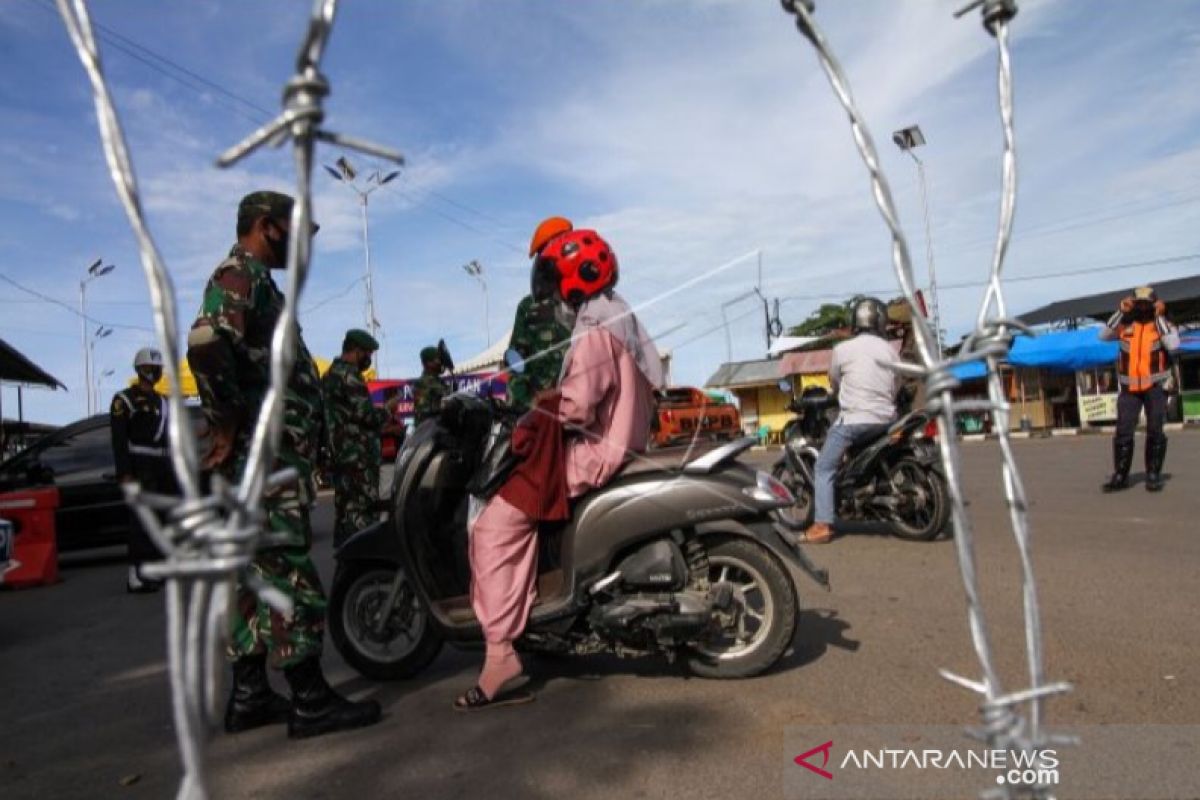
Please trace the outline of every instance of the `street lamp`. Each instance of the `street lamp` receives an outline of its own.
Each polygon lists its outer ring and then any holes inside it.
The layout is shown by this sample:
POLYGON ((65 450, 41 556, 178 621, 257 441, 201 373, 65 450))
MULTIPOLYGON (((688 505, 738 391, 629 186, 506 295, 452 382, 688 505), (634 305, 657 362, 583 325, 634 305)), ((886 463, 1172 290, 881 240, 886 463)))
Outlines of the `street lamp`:
POLYGON ((479 281, 483 289, 485 301, 485 325, 487 337, 487 343, 490 348, 491 343, 490 328, 490 307, 487 284, 484 275, 484 268, 476 259, 462 266, 465 272, 479 281))
POLYGON ((373 278, 369 245, 368 210, 368 199, 371 193, 390 182, 401 174, 398 170, 381 175, 380 171, 373 171, 363 182, 363 186, 359 186, 357 180, 359 173, 344 156, 338 158, 335 163, 336 167, 324 166, 327 172, 336 180, 344 184, 357 194, 360 200, 365 262, 366 308, 366 324, 372 336, 377 338, 377 332, 379 325, 376 315, 373 293, 373 278))
POLYGON ((88 319, 86 309, 86 287, 88 283, 110 273, 115 269, 115 265, 109 264, 103 264, 103 259, 97 259, 88 267, 86 276, 79 284, 79 294, 81 325, 81 343, 83 351, 84 367, 84 383, 86 395, 86 412, 89 417, 93 412, 91 350, 88 343, 87 328, 88 319))
POLYGON ((918 125, 914 125, 897 131, 893 135, 893 140, 898 147, 912 157, 917 166, 924 217, 927 257, 927 265, 930 285, 931 309, 934 327, 936 353, 940 361, 942 350, 940 317, 930 220, 926 179, 923 161, 915 154, 914 149, 925 144, 926 140, 918 125))
MULTIPOLYGON (((114 330, 101 324, 96 330, 91 338, 89 345, 89 370, 91 364, 95 364, 95 347, 98 340, 106 338, 111 335, 114 330)), ((92 387, 88 386, 90 398, 89 402, 88 415, 95 413, 99 403, 98 389, 94 395, 91 392, 92 387)))
POLYGON ((106 378, 113 376, 115 374, 115 370, 111 368, 103 370, 97 377, 96 380, 95 395, 97 399, 97 404, 102 396, 101 389, 106 378))

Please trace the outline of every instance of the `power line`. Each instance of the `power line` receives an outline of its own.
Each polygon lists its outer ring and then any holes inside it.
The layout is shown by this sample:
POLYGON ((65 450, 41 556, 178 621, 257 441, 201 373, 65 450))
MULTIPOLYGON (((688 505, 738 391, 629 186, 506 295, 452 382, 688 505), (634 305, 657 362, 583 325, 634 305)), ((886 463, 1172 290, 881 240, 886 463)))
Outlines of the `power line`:
POLYGON ((153 332, 151 328, 143 326, 130 325, 99 320, 87 315, 82 314, 78 309, 63 301, 27 287, 4 274, 0 272, 0 280, 11 285, 17 289, 38 299, 43 302, 52 304, 62 308, 74 315, 82 318, 88 322, 94 324, 117 329, 123 329, 153 332))
MULTIPOLYGON (((1032 275, 1005 276, 1005 282, 1027 282, 1108 272, 1151 266, 1157 266, 1200 259, 1200 252, 1149 260, 1114 264, 1096 267, 1086 267, 1056 272, 1032 275)), ((781 298, 781 302, 828 299, 848 296, 844 290, 819 293, 787 296, 781 298)), ((953 290, 985 287, 988 281, 971 281, 939 285, 939 289, 953 290)), ((873 288, 856 290, 861 294, 881 294, 897 291, 897 287, 892 285, 886 288, 873 288)))

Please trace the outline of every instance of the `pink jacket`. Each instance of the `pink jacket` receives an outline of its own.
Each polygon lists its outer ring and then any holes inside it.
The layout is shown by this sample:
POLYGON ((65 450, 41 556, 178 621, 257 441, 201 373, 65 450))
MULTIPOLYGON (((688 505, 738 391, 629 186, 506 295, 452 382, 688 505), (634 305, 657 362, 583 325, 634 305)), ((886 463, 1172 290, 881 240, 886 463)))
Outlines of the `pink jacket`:
POLYGON ((567 441, 566 473, 568 492, 572 498, 606 484, 629 458, 631 453, 643 453, 647 446, 654 407, 651 385, 622 344, 606 328, 598 327, 590 330, 574 343, 560 385, 559 419, 563 422, 567 441))

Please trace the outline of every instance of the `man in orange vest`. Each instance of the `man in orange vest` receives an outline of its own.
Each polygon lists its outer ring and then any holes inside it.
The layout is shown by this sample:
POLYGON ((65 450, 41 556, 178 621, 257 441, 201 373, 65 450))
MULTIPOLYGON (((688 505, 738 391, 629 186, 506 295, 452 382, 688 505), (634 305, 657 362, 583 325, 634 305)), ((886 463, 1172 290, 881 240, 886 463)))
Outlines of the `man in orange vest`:
POLYGON ((1119 387, 1117 427, 1113 442, 1114 474, 1101 488, 1106 493, 1129 488, 1128 476, 1133 459, 1134 433, 1141 410, 1145 410, 1147 430, 1145 453, 1146 489, 1155 493, 1163 488, 1162 470, 1167 448, 1167 440, 1163 432, 1166 409, 1166 394, 1163 385, 1171 375, 1170 353, 1178 349, 1181 342, 1176 327, 1166 319, 1166 305, 1159 299, 1151 286, 1136 288, 1132 295, 1124 298, 1100 335, 1101 340, 1117 340, 1120 344, 1117 363, 1119 387))

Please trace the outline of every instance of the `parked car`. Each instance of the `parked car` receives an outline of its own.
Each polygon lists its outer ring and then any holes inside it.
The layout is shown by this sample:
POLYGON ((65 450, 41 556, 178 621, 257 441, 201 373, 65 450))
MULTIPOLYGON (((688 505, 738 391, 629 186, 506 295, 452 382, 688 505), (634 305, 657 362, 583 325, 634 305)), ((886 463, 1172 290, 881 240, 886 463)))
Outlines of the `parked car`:
MULTIPOLYGON (((124 544, 132 517, 116 480, 109 416, 106 412, 77 421, 55 431, 0 464, 0 493, 46 486, 57 486, 60 505, 55 520, 59 551, 64 552, 124 544)), ((206 452, 207 444, 204 438, 204 422, 199 407, 190 407, 194 425, 201 438, 199 452, 206 452)))
POLYGON ((732 404, 713 397, 699 389, 688 387, 672 387, 657 393, 656 423, 653 438, 654 446, 663 446, 686 442, 694 437, 711 440, 729 440, 738 437, 741 425, 738 409, 732 404))

